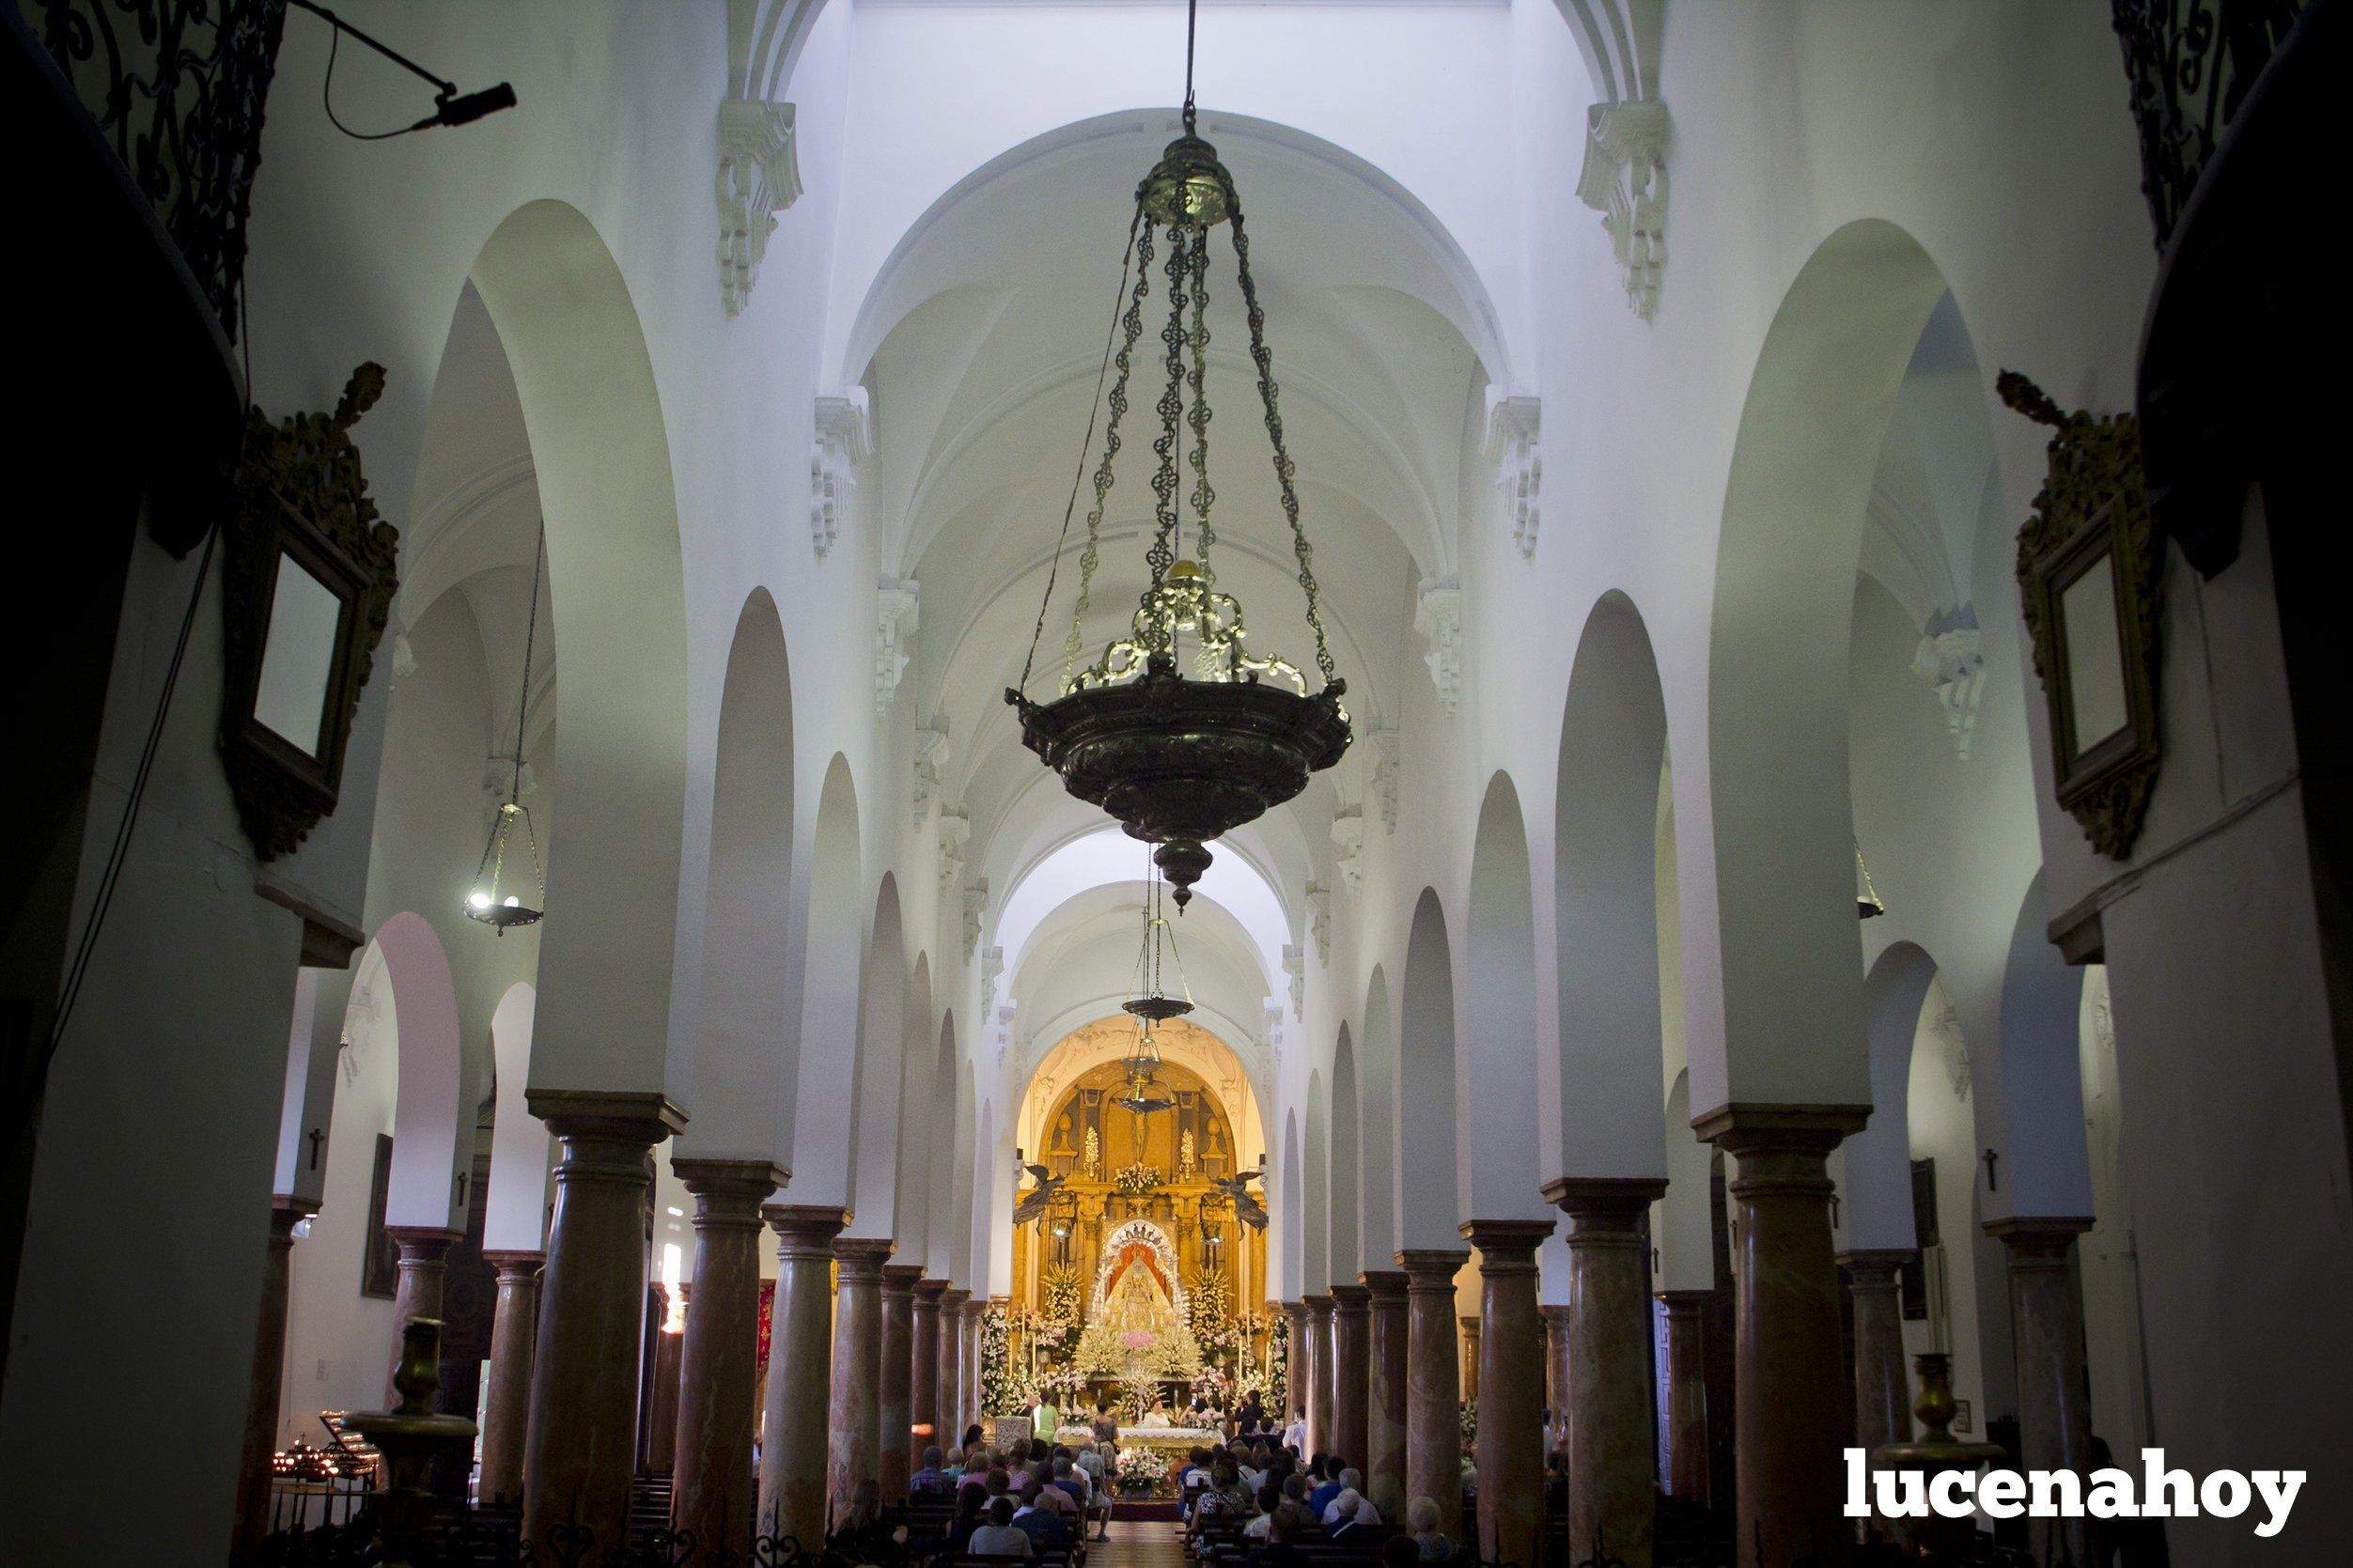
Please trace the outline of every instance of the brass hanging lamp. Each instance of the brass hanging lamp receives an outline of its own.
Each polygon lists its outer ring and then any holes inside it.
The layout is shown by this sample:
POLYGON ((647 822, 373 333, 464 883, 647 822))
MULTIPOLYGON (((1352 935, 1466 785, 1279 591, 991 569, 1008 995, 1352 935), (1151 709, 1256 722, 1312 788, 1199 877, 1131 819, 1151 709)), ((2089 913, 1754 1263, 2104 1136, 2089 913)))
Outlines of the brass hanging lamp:
MULTIPOLYGON (((1180 913, 1212 858, 1206 844, 1299 795, 1311 773, 1335 765, 1353 737, 1325 632, 1278 399, 1236 185, 1210 145, 1198 136, 1192 80, 1195 3, 1189 10, 1184 131, 1138 186, 1113 329, 1097 385, 1111 381, 1075 608, 1058 696, 1040 704, 1025 695, 1063 552, 1060 541, 1019 686, 1006 690, 1028 747, 1059 773, 1070 794, 1108 811, 1130 836, 1151 844, 1180 913), (1283 657, 1250 652, 1240 605, 1216 585, 1207 441, 1211 413, 1206 388, 1209 234, 1227 224, 1282 508, 1289 528, 1322 688, 1310 696, 1305 673, 1283 657), (1163 241, 1167 305, 1154 479, 1155 524, 1145 560, 1150 575, 1127 637, 1113 641, 1093 663, 1080 666, 1083 619, 1089 608, 1101 529, 1157 242, 1163 241), (1179 461, 1192 470, 1193 555, 1183 556, 1179 461)), ((1092 415, 1062 529, 1066 541, 1095 427, 1092 415)))
POLYGON ((542 531, 535 558, 511 779, 507 799, 499 807, 465 907, 467 917, 493 927, 502 936, 506 928, 535 924, 544 916, 544 877, 528 809, 520 804, 520 793, 538 593, 544 563, 544 535, 542 531), (506 864, 511 854, 518 862, 511 872, 506 864), (527 864, 529 882, 521 875, 527 864))
POLYGON ((1857 905, 1859 920, 1868 920, 1884 914, 1886 909, 1885 902, 1877 892, 1857 838, 1855 842, 1855 858, 1857 877, 1857 905))
POLYGON ((1112 1102, 1129 1110, 1141 1122, 1145 1116, 1175 1107, 1175 1094, 1161 1079, 1161 1059, 1154 1031, 1157 1025, 1194 1010, 1182 976, 1181 956, 1175 954, 1175 937, 1161 909, 1161 880, 1157 874, 1149 876, 1143 933, 1136 970, 1136 994, 1122 1006, 1136 1021, 1136 1033, 1124 1064, 1125 1083, 1112 1102), (1167 995, 1164 989, 1165 960, 1173 955, 1176 959, 1177 996, 1167 995))

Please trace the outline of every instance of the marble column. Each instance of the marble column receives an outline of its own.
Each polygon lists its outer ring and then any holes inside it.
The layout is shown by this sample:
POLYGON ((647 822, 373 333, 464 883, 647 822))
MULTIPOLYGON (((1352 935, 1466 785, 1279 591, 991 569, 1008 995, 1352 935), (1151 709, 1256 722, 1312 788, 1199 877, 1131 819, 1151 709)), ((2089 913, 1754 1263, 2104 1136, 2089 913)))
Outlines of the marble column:
POLYGON ((1461 1234, 1479 1252, 1481 1290, 1478 1346, 1480 1401, 1476 1432, 1477 1501, 1483 1557, 1493 1561, 1530 1564, 1539 1561, 1543 1508, 1543 1358, 1541 1322, 1537 1311, 1537 1247, 1555 1231, 1554 1220, 1473 1220, 1462 1224, 1461 1234))
POLYGON ((1409 1498, 1429 1497, 1439 1509, 1441 1529, 1459 1547, 1465 1545, 1461 1518, 1461 1405, 1454 1278, 1469 1257, 1467 1250, 1402 1250, 1395 1255, 1397 1265, 1408 1277, 1407 1421, 1406 1490, 1409 1498))
POLYGON ((544 1254, 536 1250, 486 1250, 485 1259, 497 1272, 490 1362, 486 1379, 477 1495, 484 1503, 520 1500, 522 1489, 530 1397, 544 1254))
POLYGON ((1664 1310, 1667 1332, 1666 1395, 1668 1493, 1678 1500, 1706 1507, 1710 1498, 1706 1404, 1705 1315, 1713 1292, 1701 1290, 1662 1291, 1658 1296, 1664 1310))
POLYGON ((880 1384, 878 1404, 878 1476, 885 1504, 895 1504, 907 1495, 911 1474, 920 1461, 910 1432, 913 1421, 912 1370, 913 1291, 923 1272, 921 1264, 887 1265, 881 1271, 880 1384))
POLYGON ((1615 1558, 1630 1568, 1647 1568, 1652 1561, 1657 1445, 1655 1400, 1647 1353, 1652 1326, 1645 1222, 1650 1206, 1667 1188, 1663 1178, 1564 1178, 1546 1185, 1545 1193, 1569 1219, 1568 1408, 1570 1418, 1569 1543, 1572 1557, 1615 1558))
POLYGON ((1900 1269, 1914 1254, 1907 1250, 1859 1250, 1839 1253, 1836 1260, 1846 1270, 1853 1327, 1855 1359, 1854 1399, 1856 1441, 1867 1455, 1885 1444, 1911 1439, 1911 1402, 1901 1327, 1900 1269))
POLYGON ((1331 1288, 1334 1303, 1332 1339, 1333 1391, 1332 1401, 1333 1448, 1348 1464, 1369 1473, 1368 1414, 1369 1289, 1362 1284, 1334 1283, 1331 1288))
POLYGON ((236 1550, 240 1556, 251 1553, 269 1532, 273 1461, 283 1390, 283 1374, 294 1227, 315 1211, 315 1201, 298 1201, 282 1196, 273 1200, 270 1221, 237 1495, 236 1550))
POLYGON ((1538 1312, 1543 1323, 1547 1421, 1545 1435, 1548 1454, 1568 1452, 1569 1346, 1569 1309, 1566 1305, 1540 1304, 1538 1312))
POLYGON ((647 1297, 647 1225, 651 1198, 651 1148, 685 1126, 685 1113, 662 1094, 533 1089, 526 1104, 558 1142, 555 1201, 550 1226, 532 1367, 522 1492, 522 1537, 544 1544, 574 1524, 592 1532, 599 1552, 623 1544, 637 1444, 638 1346, 647 1297))
POLYGON ((1733 1103, 1693 1120, 1696 1134, 1725 1151, 1736 1170, 1728 1188, 1737 1254, 1735 1426, 1740 1568, 1767 1568, 1811 1551, 1829 1568, 1849 1561, 1852 1532, 1842 1515, 1844 1411, 1823 1393, 1846 1382, 1829 1208, 1834 1187, 1825 1168, 1828 1154, 1867 1122, 1868 1107, 1733 1103))
MULTIPOLYGON (((1985 1231, 2002 1242, 2007 1251, 2023 1468, 2088 1471, 2090 1434, 2083 1329, 2072 1280, 2074 1240, 2095 1223, 2083 1217, 2020 1216, 1985 1222, 1985 1231)), ((2085 1555, 2081 1523, 2076 1520, 2061 1526, 2069 1551, 2080 1561, 2085 1555)))
MULTIPOLYGON (((673 1473, 676 1462, 684 1329, 683 1322, 676 1332, 661 1327, 653 1337, 645 1418, 645 1451, 642 1468, 655 1474, 673 1473)), ((684 1282, 679 1287, 682 1303, 693 1292, 684 1282)))
POLYGON ((761 1204, 788 1180, 788 1172, 771 1161, 674 1158, 673 1170, 695 1199, 692 1306, 685 1326, 678 1414, 672 1515, 675 1528, 692 1531, 707 1552, 722 1549, 748 1557, 752 1539, 746 1504, 756 1497, 752 1457, 756 1420, 761 1204))
POLYGON ((827 1480, 829 1522, 845 1517, 859 1482, 880 1479, 880 1417, 881 1369, 881 1271, 894 1248, 889 1238, 840 1238, 834 1245, 838 1279, 834 1326, 827 1480))
POLYGON ((940 1296, 937 1333, 937 1365, 935 1384, 943 1448, 959 1442, 968 1421, 963 1406, 963 1309, 970 1296, 970 1290, 953 1285, 940 1296))
POLYGON ((964 1305, 965 1331, 961 1363, 963 1374, 963 1400, 967 1422, 982 1422, 986 1413, 981 1406, 981 1347, 983 1322, 990 1303, 987 1296, 976 1295, 964 1305))
POLYGON ((764 1437, 760 1456, 757 1514, 762 1532, 791 1535, 810 1552, 821 1545, 825 1529, 834 1239, 850 1217, 839 1206, 768 1204, 761 1212, 778 1237, 779 1269, 771 1310, 771 1357, 764 1408, 764 1437))
POLYGON ((1285 1317, 1287 1327, 1286 1393, 1286 1424, 1302 1418, 1305 1412, 1308 1360, 1306 1346, 1306 1312, 1304 1302, 1294 1300, 1275 1303, 1285 1317))
POLYGON ((386 1226, 386 1233, 398 1247, 397 1280, 393 1318, 394 1330, 390 1357, 386 1364, 386 1410, 396 1406, 400 1397, 390 1383, 401 1358, 403 1328, 413 1318, 442 1319, 448 1250, 462 1238, 462 1232, 444 1227, 386 1226))
POLYGON ((1311 1295, 1302 1298, 1307 1334, 1307 1457, 1332 1452, 1334 1445, 1332 1327, 1333 1298, 1328 1295, 1311 1295))
POLYGON ((1365 1474, 1370 1498, 1386 1520, 1395 1523, 1405 1517, 1408 1392, 1408 1276, 1398 1270, 1367 1270, 1358 1276, 1368 1296, 1365 1474))
POLYGON ((940 1301, 948 1285, 944 1279, 920 1279, 914 1287, 911 1314, 910 1365, 911 1461, 919 1467, 923 1449, 937 1443, 945 1454, 958 1435, 943 1432, 938 1377, 940 1301))
POLYGON ((1461 1369, 1459 1375, 1463 1401, 1474 1403, 1479 1399, 1481 1362, 1481 1317, 1474 1315, 1458 1317, 1458 1352, 1461 1369))

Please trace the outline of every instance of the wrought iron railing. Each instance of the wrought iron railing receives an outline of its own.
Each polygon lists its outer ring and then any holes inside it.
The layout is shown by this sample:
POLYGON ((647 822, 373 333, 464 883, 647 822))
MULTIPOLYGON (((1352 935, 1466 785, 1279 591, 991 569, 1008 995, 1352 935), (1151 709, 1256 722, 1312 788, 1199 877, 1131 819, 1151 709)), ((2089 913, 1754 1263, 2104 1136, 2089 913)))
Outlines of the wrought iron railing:
POLYGON ((137 188, 148 197, 229 337, 238 336, 250 194, 258 161, 260 135, 285 17, 286 0, 18 0, 39 17, 41 41, 111 144, 137 188))
POLYGON ((2111 0, 2113 26, 2122 45, 2131 109, 2138 125, 2144 192, 2160 250, 2169 239, 2223 131, 2302 9, 2302 0, 2111 0))

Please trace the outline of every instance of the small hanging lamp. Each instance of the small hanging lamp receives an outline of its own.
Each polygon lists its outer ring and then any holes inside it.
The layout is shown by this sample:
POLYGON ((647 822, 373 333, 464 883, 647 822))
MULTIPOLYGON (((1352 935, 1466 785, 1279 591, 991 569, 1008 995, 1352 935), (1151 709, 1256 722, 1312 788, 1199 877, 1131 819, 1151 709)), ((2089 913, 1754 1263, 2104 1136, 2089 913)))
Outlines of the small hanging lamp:
POLYGON ((544 560, 544 535, 542 531, 535 559, 510 788, 507 800, 499 807, 465 907, 467 917, 493 927, 502 936, 506 928, 533 924, 543 918, 544 880, 529 811, 520 803, 525 726, 536 629, 536 612, 544 560), (518 863, 510 872, 507 862, 511 853, 518 863), (526 884, 521 874, 526 864, 530 875, 526 884))
MULTIPOLYGON (((1163 992, 1164 959, 1174 952, 1174 936, 1161 908, 1162 881, 1156 873, 1149 877, 1142 942, 1137 962, 1136 995, 1122 1005, 1137 1021, 1137 1032, 1124 1064, 1126 1082, 1113 1102, 1127 1109, 1139 1119, 1175 1106, 1175 1095, 1161 1079, 1161 1060, 1154 1032, 1158 1024, 1194 1010, 1189 995, 1170 996, 1163 992)), ((1178 990, 1184 990, 1180 955, 1177 959, 1178 990)))
POLYGON ((1885 914, 1886 908, 1872 880, 1858 838, 1855 842, 1855 859, 1857 877, 1857 905, 1859 920, 1867 920, 1885 914))
MULTIPOLYGON (((1061 776, 1069 794, 1107 810, 1130 836, 1160 846, 1155 855, 1180 913, 1212 858, 1205 844, 1300 795, 1312 772, 1334 766, 1352 740, 1320 614, 1318 594, 1278 405, 1278 394, 1236 186, 1211 146, 1198 135, 1192 81, 1194 3, 1189 13, 1183 132, 1137 188, 1114 322, 1097 385, 1110 379, 1104 430, 1059 695, 1040 704, 1025 694, 1055 583, 1052 570, 1019 686, 1006 690, 1027 746, 1061 776), (1239 603, 1216 586, 1207 439, 1211 416, 1206 382, 1210 231, 1227 224, 1281 506, 1289 529, 1322 689, 1309 696, 1303 671, 1283 657, 1250 653, 1239 603), (1112 642, 1092 665, 1078 665, 1105 509, 1158 240, 1166 241, 1165 388, 1156 404, 1154 523, 1145 559, 1148 579, 1128 637, 1112 642), (1193 552, 1183 552, 1183 505, 1194 514, 1193 552), (1192 471, 1191 489, 1180 505, 1180 465, 1192 471)), ((1095 427, 1092 415, 1062 528, 1067 537, 1095 427)))

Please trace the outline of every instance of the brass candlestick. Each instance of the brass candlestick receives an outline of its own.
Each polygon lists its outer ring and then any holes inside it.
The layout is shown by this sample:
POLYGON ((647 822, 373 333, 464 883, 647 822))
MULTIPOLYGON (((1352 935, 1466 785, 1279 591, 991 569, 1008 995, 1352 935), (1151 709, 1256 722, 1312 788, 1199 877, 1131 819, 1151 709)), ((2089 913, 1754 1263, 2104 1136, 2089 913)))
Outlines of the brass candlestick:
POLYGON ((403 1327, 401 1355, 392 1381, 400 1402, 394 1411, 356 1414, 346 1419, 345 1427, 374 1444, 384 1456, 387 1482, 376 1505, 384 1546, 384 1568, 403 1568, 416 1560, 432 1510, 429 1480, 434 1459, 441 1452, 460 1452, 469 1449, 477 1431, 474 1421, 433 1411, 439 1383, 438 1363, 442 1323, 439 1319, 413 1318, 403 1327))
MULTIPOLYGON (((1938 1474, 1949 1470, 1971 1470, 2007 1456, 1999 1444, 1956 1439, 1948 1430, 1957 1409, 1951 1388, 1951 1358, 1948 1352, 1923 1352, 1914 1358, 1920 1389, 1914 1410, 1924 1431, 1919 1440, 1883 1445, 1871 1455, 1878 1468, 1921 1471, 1924 1498, 1938 1474)), ((1908 1548, 1917 1554, 1953 1554, 1956 1560, 1968 1548, 1974 1527, 1972 1518, 1946 1519, 1931 1511, 1925 1517, 1906 1521, 1904 1532, 1908 1548)))

